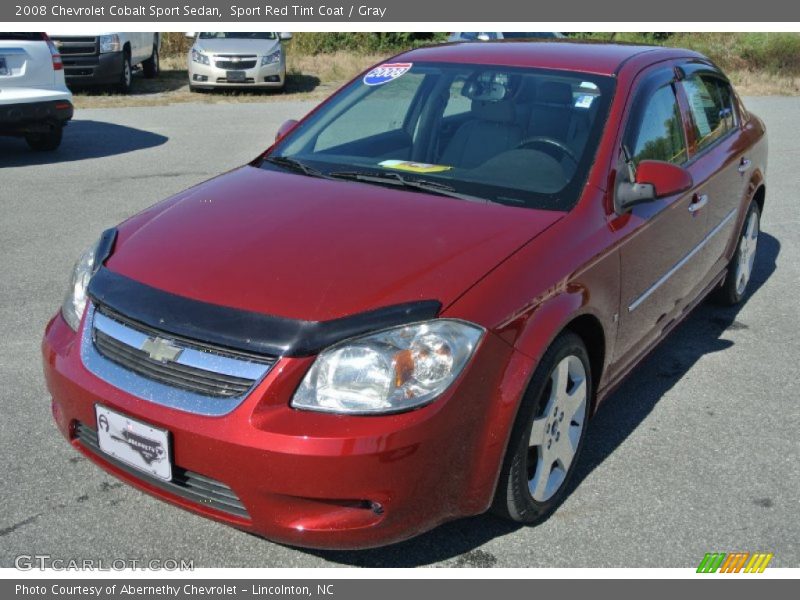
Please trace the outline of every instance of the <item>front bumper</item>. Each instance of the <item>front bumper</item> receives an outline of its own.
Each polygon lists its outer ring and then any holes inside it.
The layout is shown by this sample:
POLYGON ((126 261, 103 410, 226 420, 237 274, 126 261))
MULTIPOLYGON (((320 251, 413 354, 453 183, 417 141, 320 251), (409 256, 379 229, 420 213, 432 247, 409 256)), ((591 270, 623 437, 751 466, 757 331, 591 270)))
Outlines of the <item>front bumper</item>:
POLYGON ((214 63, 216 59, 212 56, 210 65, 206 65, 189 60, 189 69, 188 69, 190 85, 194 87, 206 89, 220 88, 249 89, 253 88, 276 89, 282 88, 285 83, 285 64, 282 58, 280 62, 262 66, 257 62, 255 67, 248 69, 232 69, 244 72, 244 81, 227 81, 228 70, 216 67, 214 63))
POLYGON ((154 404, 117 389, 88 372, 80 359, 80 339, 58 315, 48 324, 43 343, 44 368, 55 422, 72 445, 110 473, 141 489, 181 507, 279 542, 305 547, 351 549, 380 546, 406 539, 454 518, 482 512, 488 507, 497 473, 495 468, 476 475, 474 466, 481 463, 481 439, 497 435, 486 416, 500 386, 500 376, 512 350, 492 334, 487 334, 470 366, 446 395, 420 410, 390 416, 350 417, 294 410, 288 402, 314 358, 281 359, 238 407, 222 417, 208 417, 154 404), (92 447, 85 428, 96 429, 94 408, 97 403, 170 431, 174 466, 178 473, 188 472, 234 493, 243 509, 236 511, 148 479, 136 472, 120 467, 92 447))
POLYGON ((20 134, 46 131, 52 127, 63 125, 73 117, 74 109, 72 103, 67 100, 54 100, 50 101, 29 102, 0 105, 0 134, 20 134))
POLYGON ((74 56, 66 55, 62 57, 66 82, 72 87, 116 84, 120 81, 123 65, 124 55, 122 51, 82 56, 74 56))

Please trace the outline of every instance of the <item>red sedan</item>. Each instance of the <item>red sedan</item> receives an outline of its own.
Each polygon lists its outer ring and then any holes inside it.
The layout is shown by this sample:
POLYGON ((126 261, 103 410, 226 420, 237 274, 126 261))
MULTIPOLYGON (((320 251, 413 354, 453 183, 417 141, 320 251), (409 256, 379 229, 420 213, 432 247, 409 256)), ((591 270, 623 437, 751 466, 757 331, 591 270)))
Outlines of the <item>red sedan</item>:
POLYGON ((284 543, 321 548, 363 548, 397 542, 459 517, 492 510, 516 522, 538 523, 558 507, 577 461, 591 415, 625 375, 709 293, 731 305, 746 296, 764 207, 767 148, 764 124, 746 109, 723 73, 703 56, 686 50, 612 45, 486 43, 434 46, 402 54, 358 77, 300 121, 282 126, 277 142, 253 162, 165 200, 107 232, 80 257, 63 307, 48 325, 42 348, 55 423, 74 447, 118 478, 178 506, 284 543))

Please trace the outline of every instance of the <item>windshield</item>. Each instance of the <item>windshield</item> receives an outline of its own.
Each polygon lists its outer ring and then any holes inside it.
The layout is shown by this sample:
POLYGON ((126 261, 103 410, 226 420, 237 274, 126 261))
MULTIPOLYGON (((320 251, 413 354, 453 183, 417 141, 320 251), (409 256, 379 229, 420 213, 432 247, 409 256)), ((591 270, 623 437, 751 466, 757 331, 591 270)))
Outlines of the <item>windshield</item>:
POLYGON ((398 184, 397 179, 431 183, 456 194, 509 205, 566 211, 576 202, 592 162, 613 91, 612 78, 564 71, 448 63, 398 63, 382 65, 350 84, 321 107, 275 146, 262 168, 298 170, 298 162, 306 175, 354 178, 354 174, 370 176, 369 184, 398 184))
POLYGON ((277 34, 274 32, 202 32, 198 35, 200 39, 241 39, 264 40, 273 40, 277 39, 277 34))

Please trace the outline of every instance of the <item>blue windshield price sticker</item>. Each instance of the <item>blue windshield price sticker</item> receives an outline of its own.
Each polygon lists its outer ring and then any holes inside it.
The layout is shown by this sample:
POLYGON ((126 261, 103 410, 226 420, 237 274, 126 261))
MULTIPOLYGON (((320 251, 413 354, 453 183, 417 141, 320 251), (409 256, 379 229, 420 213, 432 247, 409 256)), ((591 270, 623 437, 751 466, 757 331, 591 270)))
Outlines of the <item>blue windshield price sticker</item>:
POLYGON ((413 63, 386 63, 374 68, 365 75, 363 80, 364 84, 371 86, 381 85, 396 79, 403 75, 412 68, 413 63))

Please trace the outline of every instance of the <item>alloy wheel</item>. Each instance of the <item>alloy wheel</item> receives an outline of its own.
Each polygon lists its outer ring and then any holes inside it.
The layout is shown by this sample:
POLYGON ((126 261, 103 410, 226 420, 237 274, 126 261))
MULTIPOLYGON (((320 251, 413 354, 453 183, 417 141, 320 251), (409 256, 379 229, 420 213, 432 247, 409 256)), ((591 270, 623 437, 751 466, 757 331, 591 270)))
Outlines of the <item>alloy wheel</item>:
POLYGON ((529 457, 528 462, 529 490, 534 500, 544 502, 553 497, 563 484, 578 448, 584 428, 586 419, 588 394, 585 368, 582 361, 576 356, 571 355, 562 359, 551 373, 548 387, 549 393, 545 409, 539 417, 534 419, 529 440, 529 457))
POLYGON ((739 295, 743 294, 749 282, 751 275, 757 248, 758 237, 759 233, 759 217, 757 211, 752 211, 742 235, 739 246, 739 256, 736 268, 736 290, 739 295))

